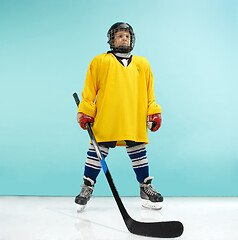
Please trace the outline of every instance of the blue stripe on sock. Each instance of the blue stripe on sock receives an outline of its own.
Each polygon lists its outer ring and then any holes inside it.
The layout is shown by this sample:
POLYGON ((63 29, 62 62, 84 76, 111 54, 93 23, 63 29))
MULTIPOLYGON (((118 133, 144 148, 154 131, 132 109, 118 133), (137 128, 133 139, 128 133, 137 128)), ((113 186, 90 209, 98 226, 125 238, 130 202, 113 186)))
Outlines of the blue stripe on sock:
POLYGON ((146 151, 141 151, 143 152, 133 154, 129 154, 129 157, 132 159, 138 158, 144 156, 146 156, 146 151))
POLYGON ((142 183, 146 177, 147 178, 149 175, 149 167, 147 166, 144 167, 136 168, 134 170, 136 174, 137 181, 140 183, 142 183))
MULTIPOLYGON (((96 184, 96 179, 101 169, 101 165, 100 163, 100 167, 87 162, 86 160, 84 172, 84 176, 89 178, 92 179, 96 184)), ((99 161, 95 150, 91 145, 87 153, 87 159, 94 161, 98 163, 99 161)), ((103 156, 103 158, 106 158, 108 154, 104 147, 104 149, 103 151, 101 147, 99 147, 101 152, 103 156)), ((103 170, 106 171, 106 168, 104 163, 103 168, 104 166, 103 170)))
POLYGON ((100 168, 99 170, 97 169, 92 168, 85 165, 84 176, 89 178, 93 180, 94 182, 95 183, 96 183, 96 179, 100 171, 100 168))
POLYGON ((145 161, 146 158, 147 160, 146 153, 147 152, 144 145, 142 145, 142 146, 138 148, 137 146, 135 150, 133 150, 133 147, 127 147, 127 152, 132 162, 134 173, 135 171, 136 177, 138 182, 143 182, 145 178, 147 178, 149 175, 149 170, 148 161, 140 164, 140 161, 145 161), (136 166, 135 163, 138 163, 136 166))

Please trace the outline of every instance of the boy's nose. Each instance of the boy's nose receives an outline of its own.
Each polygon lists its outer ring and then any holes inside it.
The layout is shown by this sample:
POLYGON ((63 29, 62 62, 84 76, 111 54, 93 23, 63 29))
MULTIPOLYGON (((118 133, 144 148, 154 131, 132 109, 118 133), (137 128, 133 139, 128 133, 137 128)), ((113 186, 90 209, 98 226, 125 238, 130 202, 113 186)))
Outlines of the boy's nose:
POLYGON ((127 39, 127 37, 125 36, 123 36, 123 41, 126 41, 127 39))

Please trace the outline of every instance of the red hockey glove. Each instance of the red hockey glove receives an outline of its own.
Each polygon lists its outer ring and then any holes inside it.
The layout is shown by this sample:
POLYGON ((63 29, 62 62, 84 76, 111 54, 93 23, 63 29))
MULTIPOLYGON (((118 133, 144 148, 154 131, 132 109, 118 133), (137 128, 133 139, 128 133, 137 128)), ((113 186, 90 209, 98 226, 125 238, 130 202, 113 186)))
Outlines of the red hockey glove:
POLYGON ((156 113, 158 114, 153 114, 148 116, 147 119, 147 125, 149 129, 153 132, 157 131, 160 128, 162 120, 161 115, 161 113, 156 113))
POLYGON ((86 130, 86 123, 92 123, 94 122, 94 118, 87 115, 81 112, 78 112, 77 116, 77 120, 81 127, 82 128, 85 130, 86 130))

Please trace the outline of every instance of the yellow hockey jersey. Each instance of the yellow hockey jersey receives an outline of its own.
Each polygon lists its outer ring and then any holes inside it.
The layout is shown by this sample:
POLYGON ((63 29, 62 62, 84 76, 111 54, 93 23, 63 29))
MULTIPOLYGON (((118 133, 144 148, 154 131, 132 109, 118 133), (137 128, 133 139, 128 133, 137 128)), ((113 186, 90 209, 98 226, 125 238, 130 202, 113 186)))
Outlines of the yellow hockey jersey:
POLYGON ((148 143, 147 128, 147 115, 158 113, 161 113, 161 107, 155 103, 154 88, 154 82, 153 75, 151 71, 149 63, 146 58, 133 55, 132 62, 125 68, 116 58, 112 53, 105 53, 95 57, 91 62, 88 69, 84 88, 82 94, 82 100, 79 105, 78 112, 82 112, 94 118, 93 131, 98 142, 117 141, 117 146, 125 146, 125 140, 148 143))

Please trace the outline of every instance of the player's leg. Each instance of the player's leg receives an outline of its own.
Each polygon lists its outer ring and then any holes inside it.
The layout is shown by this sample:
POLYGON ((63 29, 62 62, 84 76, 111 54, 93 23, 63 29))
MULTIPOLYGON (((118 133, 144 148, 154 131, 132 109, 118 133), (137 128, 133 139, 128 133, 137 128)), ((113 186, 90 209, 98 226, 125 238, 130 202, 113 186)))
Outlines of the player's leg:
MULTIPOLYGON (((85 167, 83 181, 84 179, 84 184, 81 185, 82 188, 80 193, 75 197, 75 201, 78 205, 78 211, 80 211, 84 209, 87 203, 90 199, 92 195, 93 189, 94 191, 94 186, 96 182, 97 177, 101 169, 101 164, 98 158, 95 150, 93 146, 91 144, 87 153, 87 159, 85 163, 85 167)), ((104 146, 99 147, 105 159, 108 154, 109 148, 104 146)))
POLYGON ((160 193, 156 191, 151 182, 153 178, 149 176, 149 169, 148 160, 146 155, 146 151, 145 144, 141 144, 134 146, 130 146, 130 143, 126 148, 128 154, 132 162, 133 169, 136 175, 137 180, 140 184, 140 194, 142 201, 142 206, 144 207, 156 209, 161 209, 162 207, 163 198, 160 193))

